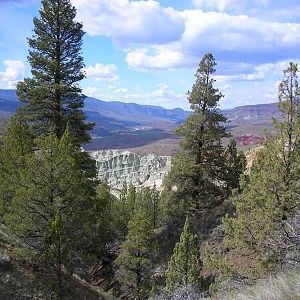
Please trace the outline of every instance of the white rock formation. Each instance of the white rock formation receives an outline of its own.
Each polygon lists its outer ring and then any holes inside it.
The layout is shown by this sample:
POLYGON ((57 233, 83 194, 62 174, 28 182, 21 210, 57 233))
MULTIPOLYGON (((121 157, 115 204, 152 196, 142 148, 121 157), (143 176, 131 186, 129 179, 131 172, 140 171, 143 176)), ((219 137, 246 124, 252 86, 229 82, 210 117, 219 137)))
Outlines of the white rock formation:
POLYGON ((114 189, 120 190, 123 187, 124 183, 133 185, 137 187, 144 187, 148 186, 151 187, 156 186, 158 190, 161 189, 163 178, 167 174, 171 167, 171 157, 167 156, 156 156, 152 154, 144 156, 129 151, 107 150, 101 150, 99 151, 91 152, 91 155, 96 161, 98 173, 98 178, 101 180, 107 179, 110 186, 114 189))

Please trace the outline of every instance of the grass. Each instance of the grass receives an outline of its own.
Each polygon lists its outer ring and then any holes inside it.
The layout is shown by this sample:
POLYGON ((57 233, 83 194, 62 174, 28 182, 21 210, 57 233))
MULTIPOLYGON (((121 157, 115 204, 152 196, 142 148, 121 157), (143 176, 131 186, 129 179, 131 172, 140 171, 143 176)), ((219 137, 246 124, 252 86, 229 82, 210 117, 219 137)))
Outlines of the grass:
POLYGON ((289 271, 275 276, 271 276, 267 278, 259 280, 255 285, 246 287, 236 287, 237 290, 211 299, 217 300, 295 300, 300 299, 300 271, 289 271))

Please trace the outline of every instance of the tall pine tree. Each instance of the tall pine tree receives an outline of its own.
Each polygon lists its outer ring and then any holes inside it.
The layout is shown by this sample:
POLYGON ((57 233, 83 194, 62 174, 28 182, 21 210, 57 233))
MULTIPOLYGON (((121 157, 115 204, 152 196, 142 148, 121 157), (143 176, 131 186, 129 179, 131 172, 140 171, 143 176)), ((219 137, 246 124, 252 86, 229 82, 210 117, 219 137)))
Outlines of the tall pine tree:
POLYGON ((128 232, 128 223, 133 217, 136 204, 137 192, 135 187, 131 185, 127 186, 125 182, 121 191, 118 201, 115 201, 113 208, 113 217, 115 229, 116 233, 121 241, 124 241, 128 232))
POLYGON ((188 99, 193 112, 187 119, 183 125, 179 126, 176 133, 184 138, 180 146, 180 152, 173 161, 172 168, 165 181, 165 188, 162 195, 164 209, 166 217, 171 219, 184 216, 187 210, 198 209, 201 207, 208 207, 223 200, 226 195, 226 190, 224 182, 225 162, 224 149, 221 140, 229 135, 225 131, 224 123, 226 119, 217 108, 222 95, 214 86, 214 76, 216 63, 212 54, 206 54, 201 61, 195 75, 196 80, 191 92, 188 92, 188 99))
POLYGON ((42 5, 39 18, 34 18, 34 33, 33 37, 28 39, 30 48, 28 60, 31 66, 32 78, 26 78, 23 82, 19 82, 17 86, 17 94, 20 100, 26 104, 18 111, 27 118, 33 126, 34 130, 36 136, 45 135, 49 134, 49 129, 53 130, 58 138, 61 138, 68 124, 70 125, 77 145, 88 142, 90 137, 87 131, 91 129, 93 125, 84 122, 85 117, 82 109, 84 105, 84 97, 78 84, 85 76, 83 70, 84 65, 81 50, 83 33, 82 24, 75 21, 76 11, 69 0, 42 0, 42 5))

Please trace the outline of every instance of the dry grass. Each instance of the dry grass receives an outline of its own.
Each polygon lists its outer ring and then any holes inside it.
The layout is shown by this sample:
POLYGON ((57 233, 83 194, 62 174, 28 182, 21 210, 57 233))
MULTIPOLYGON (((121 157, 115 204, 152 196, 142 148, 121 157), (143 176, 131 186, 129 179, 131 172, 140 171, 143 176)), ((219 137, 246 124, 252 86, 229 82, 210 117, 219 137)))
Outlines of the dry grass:
POLYGON ((267 278, 259 280, 255 285, 247 287, 241 288, 237 287, 238 291, 234 291, 225 295, 217 297, 211 299, 226 300, 295 300, 300 299, 300 272, 291 272, 282 273, 276 276, 267 278))

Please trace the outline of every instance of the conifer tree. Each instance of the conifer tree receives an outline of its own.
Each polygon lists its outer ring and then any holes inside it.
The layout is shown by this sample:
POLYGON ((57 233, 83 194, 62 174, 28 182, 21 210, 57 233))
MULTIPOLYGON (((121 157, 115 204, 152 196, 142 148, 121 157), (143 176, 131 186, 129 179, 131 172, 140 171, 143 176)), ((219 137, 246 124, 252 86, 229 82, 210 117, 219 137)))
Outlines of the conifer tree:
POLYGON ((31 131, 29 127, 25 121, 21 117, 14 116, 10 119, 7 130, 7 134, 4 138, 3 143, 4 143, 0 151, 0 169, 1 173, 0 180, 0 215, 4 215, 10 205, 20 181, 20 174, 21 170, 25 168, 25 157, 29 154, 33 152, 33 136, 31 131))
POLYGON ((30 47, 28 59, 31 66, 32 78, 26 78, 23 82, 19 82, 17 86, 17 94, 19 98, 25 104, 19 111, 33 126, 35 136, 47 135, 51 129, 59 139, 60 139, 69 123, 77 145, 88 142, 90 137, 86 130, 92 129, 92 125, 84 122, 85 117, 82 109, 84 105, 84 97, 78 84, 85 76, 83 70, 84 65, 81 50, 83 33, 82 24, 75 21, 76 11, 69 0, 42 0, 42 5, 39 18, 34 18, 34 35, 28 41, 30 47))
POLYGON ((224 151, 226 168, 224 172, 224 179, 223 179, 226 184, 226 197, 228 197, 233 189, 239 188, 239 186, 240 176, 245 172, 246 164, 246 158, 243 152, 242 151, 238 151, 236 145, 236 141, 232 138, 224 151))
MULTIPOLYGON (((103 181, 97 188, 97 195, 89 200, 88 204, 82 207, 85 213, 79 214, 79 218, 84 218, 83 226, 77 230, 81 232, 77 247, 80 251, 82 257, 84 257, 86 263, 94 264, 98 260, 105 260, 110 255, 107 246, 115 241, 117 237, 117 230, 114 218, 113 206, 115 202, 114 196, 110 193, 110 189, 106 181, 103 181)), ((118 218, 122 219, 123 215, 119 215, 118 218)), ((81 223, 79 219, 77 223, 81 223)))
POLYGON ((196 235, 194 235, 191 231, 189 223, 189 219, 187 216, 185 223, 182 233, 180 237, 180 241, 176 244, 169 262, 167 271, 166 276, 166 290, 170 292, 179 287, 182 286, 186 287, 191 285, 197 287, 195 288, 200 288, 200 273, 202 266, 200 260, 199 247, 196 235))
POLYGON ((272 240, 279 240, 279 235, 283 232, 288 232, 285 228, 287 220, 293 216, 300 207, 299 196, 299 176, 300 172, 299 157, 299 133, 300 127, 299 108, 300 92, 297 80, 297 74, 298 70, 297 65, 290 63, 289 67, 284 71, 284 78, 279 87, 279 108, 283 117, 279 120, 274 120, 274 124, 277 131, 274 135, 270 135, 264 145, 264 147, 258 154, 254 162, 248 181, 245 182, 241 194, 235 196, 232 200, 236 210, 236 217, 226 217, 223 224, 227 238, 225 244, 233 251, 238 250, 239 255, 246 256, 250 253, 256 260, 255 272, 266 270, 284 257, 287 253, 281 253, 279 248, 275 249, 272 240))
POLYGON ((137 192, 135 187, 129 184, 129 188, 125 183, 121 191, 118 201, 115 202, 113 206, 113 218, 115 225, 115 229, 117 233, 117 234, 121 240, 125 240, 128 230, 128 222, 132 219, 134 212, 136 204, 137 192))
POLYGON ((84 218, 82 218, 83 207, 87 204, 88 194, 84 187, 85 178, 76 159, 76 148, 69 128, 67 128, 61 139, 58 139, 54 133, 50 133, 48 136, 36 139, 37 151, 26 154, 23 158, 23 166, 18 177, 19 180, 12 198, 11 203, 5 216, 5 222, 11 232, 17 235, 23 243, 27 244, 30 248, 34 250, 33 254, 38 262, 42 264, 46 263, 48 270, 55 274, 56 289, 60 296, 62 277, 62 264, 68 270, 75 252, 77 256, 76 241, 81 238, 80 234, 82 234, 80 228, 83 227, 84 218))
POLYGON ((66 276, 63 271, 64 266, 68 260, 68 241, 65 235, 64 226, 61 213, 57 212, 54 218, 50 223, 49 232, 45 239, 45 252, 42 260, 48 271, 52 275, 48 276, 46 275, 50 280, 48 281, 57 295, 59 299, 64 299, 65 293, 65 280, 64 280, 66 276), (51 280, 53 277, 56 280, 51 280))
POLYGON ((154 235, 150 218, 144 211, 136 211, 132 220, 129 221, 128 226, 128 233, 121 247, 121 252, 117 258, 116 262, 120 269, 121 281, 130 288, 136 299, 146 299, 146 297, 150 291, 150 276, 149 272, 152 264, 151 258, 154 250, 154 235))
POLYGON ((186 120, 184 124, 177 129, 176 133, 184 138, 180 145, 180 152, 173 161, 172 168, 164 183, 165 188, 162 197, 164 204, 165 214, 171 218, 181 217, 185 215, 187 210, 196 209, 209 206, 217 201, 221 201, 225 198, 226 192, 222 183, 224 179, 225 158, 222 143, 222 139, 228 136, 223 125, 226 119, 217 108, 222 95, 214 86, 215 79, 213 77, 215 70, 216 63, 212 54, 206 54, 201 61, 195 75, 196 80, 191 92, 188 92, 188 99, 193 112, 186 120))
POLYGON ((159 219, 159 201, 160 197, 159 196, 159 192, 157 191, 155 186, 152 188, 146 187, 141 190, 137 193, 136 208, 145 212, 151 218, 152 222, 153 229, 157 228, 158 223, 159 219))

